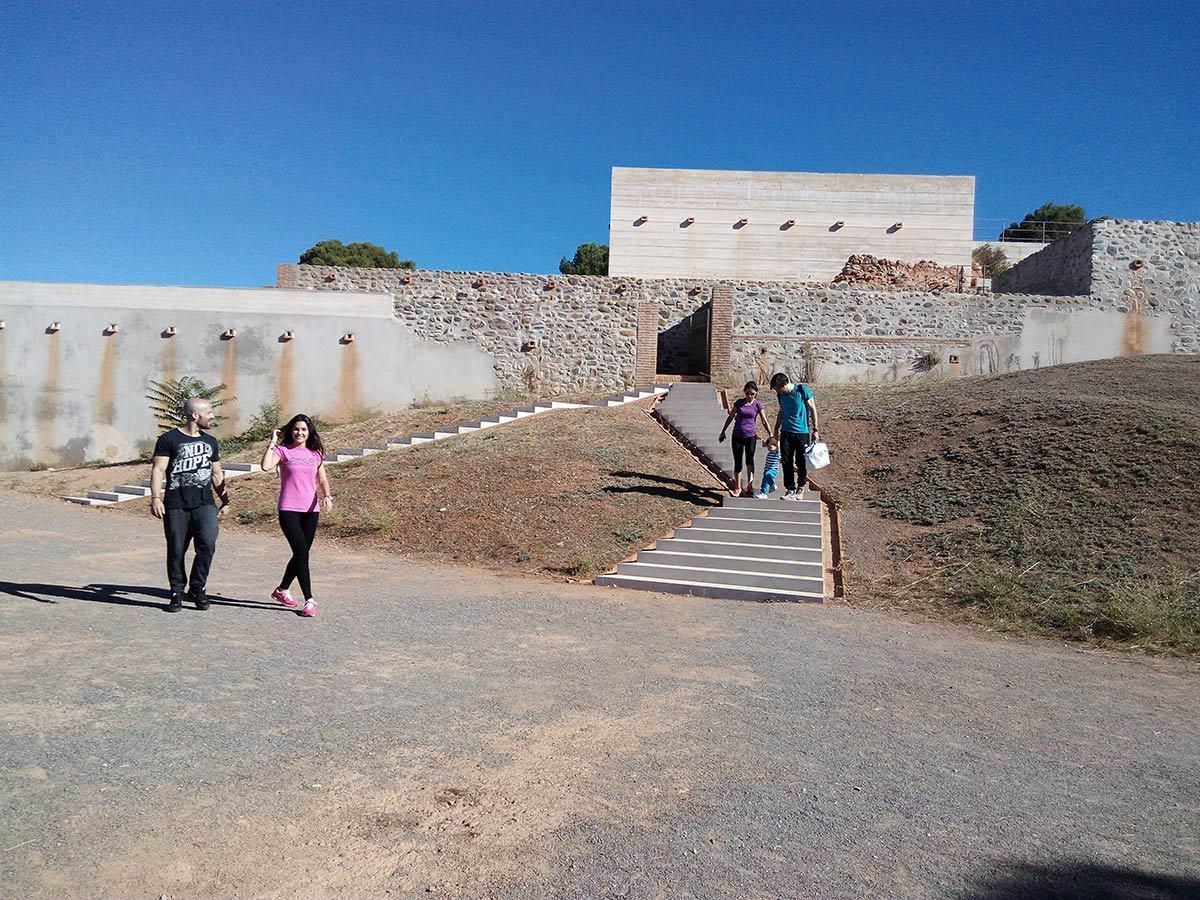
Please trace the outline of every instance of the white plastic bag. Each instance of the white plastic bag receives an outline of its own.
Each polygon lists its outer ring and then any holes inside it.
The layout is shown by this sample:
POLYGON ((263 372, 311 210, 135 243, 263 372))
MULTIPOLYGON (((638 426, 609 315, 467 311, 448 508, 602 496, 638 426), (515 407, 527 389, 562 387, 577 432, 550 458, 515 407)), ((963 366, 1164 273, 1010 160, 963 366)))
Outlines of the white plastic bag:
POLYGON ((809 470, 820 469, 830 464, 830 455, 827 445, 822 441, 815 441, 807 446, 805 453, 806 463, 809 470))

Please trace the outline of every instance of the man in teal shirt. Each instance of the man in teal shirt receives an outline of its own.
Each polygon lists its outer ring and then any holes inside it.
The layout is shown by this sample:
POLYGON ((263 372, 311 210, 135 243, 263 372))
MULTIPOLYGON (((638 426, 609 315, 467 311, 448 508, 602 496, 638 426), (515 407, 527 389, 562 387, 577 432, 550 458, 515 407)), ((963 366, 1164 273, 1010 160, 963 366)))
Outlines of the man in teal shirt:
POLYGON ((807 479, 805 451, 810 442, 818 439, 817 416, 811 390, 805 385, 791 383, 787 373, 778 372, 771 377, 770 386, 776 393, 779 405, 779 412, 775 420, 774 433, 779 440, 785 490, 784 500, 793 501, 799 500, 807 479))

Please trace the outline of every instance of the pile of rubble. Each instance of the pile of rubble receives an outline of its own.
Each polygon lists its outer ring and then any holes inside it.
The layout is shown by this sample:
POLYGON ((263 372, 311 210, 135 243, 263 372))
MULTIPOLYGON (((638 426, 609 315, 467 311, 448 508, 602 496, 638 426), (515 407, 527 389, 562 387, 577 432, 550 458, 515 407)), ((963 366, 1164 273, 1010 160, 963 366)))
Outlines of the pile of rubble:
POLYGON ((833 283, 839 283, 925 290, 933 292, 955 290, 965 287, 964 277, 969 280, 972 273, 964 273, 960 266, 943 266, 928 260, 911 263, 880 258, 867 254, 851 255, 840 273, 833 279, 833 283))

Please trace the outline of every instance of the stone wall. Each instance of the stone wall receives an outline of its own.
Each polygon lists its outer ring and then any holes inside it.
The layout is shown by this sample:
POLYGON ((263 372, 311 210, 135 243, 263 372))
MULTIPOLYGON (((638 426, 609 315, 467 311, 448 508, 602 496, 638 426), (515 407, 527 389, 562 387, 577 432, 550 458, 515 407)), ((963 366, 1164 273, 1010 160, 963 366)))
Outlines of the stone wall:
POLYGON ((543 394, 622 389, 650 372, 648 329, 652 310, 658 311, 657 373, 711 372, 716 378, 761 378, 766 370, 807 371, 810 380, 891 380, 913 376, 916 360, 931 353, 941 361, 934 368, 949 374, 979 374, 1139 353, 1172 352, 1180 323, 1163 310, 1130 308, 1123 299, 1095 295, 934 293, 780 281, 609 278, 280 266, 279 286, 326 290, 373 290, 391 292, 396 312, 422 338, 473 343, 491 356, 499 386, 534 387, 543 394), (692 318, 701 312, 714 316, 712 359, 694 360, 692 318))
POLYGON ((1094 235, 1091 265, 1091 289, 1093 294, 1118 299, 1118 307, 1134 312, 1169 315, 1173 321, 1174 353, 1200 353, 1200 222, 1133 221, 1105 219, 1093 222, 1094 235))
MULTIPOLYGON (((1096 296, 949 294, 858 289, 847 286, 793 284, 786 282, 733 282, 733 335, 731 373, 734 379, 760 379, 777 369, 807 380, 843 381, 904 379, 917 373, 922 357, 929 352, 941 360, 934 369, 949 374, 983 374, 1122 355, 1122 338, 1128 317, 1115 302, 1096 296)), ((1138 316, 1149 352, 1170 352, 1172 320, 1164 316, 1138 316)))
POLYGON ((621 284, 608 279, 567 276, 544 276, 503 273, 341 268, 281 265, 277 284, 311 290, 386 292, 392 296, 396 315, 423 338, 439 342, 469 342, 491 356, 498 385, 542 395, 607 392, 632 387, 635 383, 639 297, 636 290, 621 290, 621 284))
MULTIPOLYGON (((464 341, 475 344, 492 356, 498 384, 550 395, 615 391, 632 387, 638 380, 638 304, 652 303, 658 312, 658 373, 686 369, 692 364, 689 317, 711 300, 712 282, 686 279, 629 279, 613 277, 557 276, 506 273, 338 268, 286 265, 278 266, 277 287, 308 290, 385 292, 393 296, 395 312, 420 336, 434 341, 464 341)), ((644 372, 654 364, 645 358, 651 344, 643 341, 641 367, 644 372)), ((648 325, 643 309, 643 334, 648 325)))
MULTIPOLYGON (((1049 293, 1085 291, 1121 314, 1170 317, 1171 325, 1171 352, 1186 353, 1200 352, 1200 223, 1097 219, 996 277, 992 287, 998 292, 1039 289, 1049 293)), ((1128 333, 1123 348, 1124 355, 1147 353, 1139 328, 1124 328, 1128 333)))
POLYGON ((992 279, 992 289, 996 293, 1067 295, 1080 295, 1091 293, 1093 242, 1093 223, 1089 223, 1068 235, 1047 245, 1041 250, 1027 257, 992 279))

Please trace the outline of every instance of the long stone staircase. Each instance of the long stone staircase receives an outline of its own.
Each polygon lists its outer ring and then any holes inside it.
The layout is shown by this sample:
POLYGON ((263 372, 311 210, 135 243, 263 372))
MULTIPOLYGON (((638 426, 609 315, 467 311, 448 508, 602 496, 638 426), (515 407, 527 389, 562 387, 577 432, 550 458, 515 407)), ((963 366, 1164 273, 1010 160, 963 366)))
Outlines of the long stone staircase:
MULTIPOLYGON (((397 450, 428 442, 442 440, 519 420, 527 417, 561 409, 619 406, 667 392, 667 386, 650 387, 607 396, 592 403, 573 403, 558 401, 547 401, 520 407, 480 420, 427 432, 396 436, 361 447, 342 447, 326 453, 326 462, 333 465, 376 453, 397 450)), ((91 506, 107 506, 146 497, 150 492, 150 478, 145 476, 135 484, 116 485, 112 491, 91 490, 84 496, 69 496, 62 498, 67 502, 91 506)), ((234 478, 260 471, 261 467, 256 463, 222 463, 227 478, 234 478)))
MULTIPOLYGON (((782 483, 770 499, 724 498, 722 506, 711 508, 637 554, 635 559, 620 563, 615 572, 596 577, 596 583, 644 590, 746 600, 823 602, 827 594, 826 516, 819 495, 806 489, 798 501, 782 501, 782 483)), ((675 384, 655 408, 660 422, 718 476, 732 484, 732 457, 729 441, 721 443, 717 438, 727 414, 711 384, 675 384)), ((760 444, 756 458, 758 486, 765 451, 760 444)))

